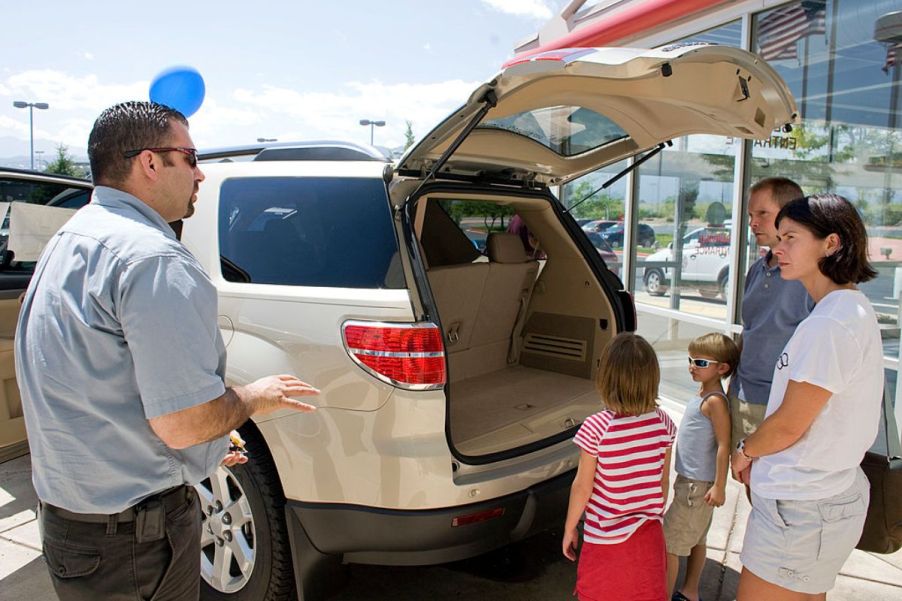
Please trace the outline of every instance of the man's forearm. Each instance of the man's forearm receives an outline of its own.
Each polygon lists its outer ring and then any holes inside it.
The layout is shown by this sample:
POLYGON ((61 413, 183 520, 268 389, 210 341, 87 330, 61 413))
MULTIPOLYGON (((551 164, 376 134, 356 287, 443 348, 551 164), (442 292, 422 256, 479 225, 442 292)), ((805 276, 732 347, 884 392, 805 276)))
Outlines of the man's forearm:
POLYGON ((181 449, 217 439, 242 425, 251 415, 251 405, 248 399, 243 398, 243 389, 239 388, 227 388, 223 395, 206 403, 172 414, 166 415, 150 420, 151 427, 168 447, 181 449))

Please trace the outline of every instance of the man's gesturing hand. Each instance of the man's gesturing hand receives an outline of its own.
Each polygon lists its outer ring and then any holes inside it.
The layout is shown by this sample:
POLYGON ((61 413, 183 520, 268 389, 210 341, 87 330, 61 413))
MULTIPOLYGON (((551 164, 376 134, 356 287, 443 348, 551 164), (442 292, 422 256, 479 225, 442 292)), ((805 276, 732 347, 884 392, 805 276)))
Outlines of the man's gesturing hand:
POLYGON ((319 394, 319 390, 293 376, 284 374, 265 377, 242 387, 239 393, 250 405, 252 414, 264 414, 283 409, 292 409, 303 412, 311 412, 317 410, 314 406, 297 400, 293 397, 311 396, 319 394))

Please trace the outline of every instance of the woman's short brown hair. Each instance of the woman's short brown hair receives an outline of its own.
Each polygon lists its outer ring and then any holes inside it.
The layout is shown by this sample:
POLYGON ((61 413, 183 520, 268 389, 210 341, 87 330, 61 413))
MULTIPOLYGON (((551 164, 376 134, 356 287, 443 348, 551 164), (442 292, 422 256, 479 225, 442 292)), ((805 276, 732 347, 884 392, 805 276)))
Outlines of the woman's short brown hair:
POLYGON ((688 348, 690 356, 695 357, 699 356, 709 357, 719 362, 729 366, 729 370, 720 377, 724 378, 731 375, 735 370, 738 364, 740 356, 740 352, 736 344, 730 337, 720 333, 708 333, 697 338, 691 341, 688 348))
POLYGON ((782 207, 775 220, 776 227, 785 218, 797 223, 809 231, 818 239, 822 240, 835 233, 839 238, 840 245, 834 253, 819 260, 818 266, 821 273, 838 284, 857 283, 868 281, 876 277, 877 273, 870 264, 868 256, 868 239, 864 224, 855 207, 844 197, 834 194, 820 194, 794 200, 782 207))
POLYGON ((636 416, 655 410, 660 378, 660 368, 654 349, 644 338, 632 333, 621 333, 611 340, 601 354, 601 365, 596 380, 596 387, 606 408, 620 415, 636 416))

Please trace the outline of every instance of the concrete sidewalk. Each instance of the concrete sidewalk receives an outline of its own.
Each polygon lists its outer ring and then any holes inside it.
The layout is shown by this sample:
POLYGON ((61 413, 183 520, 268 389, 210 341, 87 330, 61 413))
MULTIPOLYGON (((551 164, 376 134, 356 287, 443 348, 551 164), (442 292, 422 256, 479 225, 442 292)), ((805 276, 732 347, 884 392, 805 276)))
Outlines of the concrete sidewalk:
MULTIPOLYGON (((35 513, 36 497, 31 484, 30 456, 25 456, 0 464, 0 601, 54 601, 56 597, 43 561, 35 513)), ((727 501, 723 508, 716 510, 709 538, 708 562, 703 576, 702 597, 706 601, 730 601, 734 599, 741 566, 738 559, 749 509, 749 505, 739 484, 731 482, 727 490, 727 501)), ((855 551, 845 565, 833 591, 828 594, 828 599, 836 601, 899 601, 902 597, 902 551, 889 555, 878 555, 855 551)), ((570 599, 576 569, 561 557, 557 549, 559 538, 558 534, 541 537, 518 544, 552 546, 556 551, 547 554, 549 565, 545 575, 535 577, 548 581, 532 584, 527 590, 515 592, 516 598, 543 601, 550 599, 570 599)), ((397 574, 389 568, 366 567, 354 576, 365 589, 365 578, 381 578, 380 572, 397 574)), ((484 590, 478 582, 473 582, 471 590, 482 590, 486 593, 493 590, 488 581, 484 590)), ((432 567, 419 570, 441 575, 432 567)), ((424 590, 419 588, 418 599, 424 590)), ((480 594, 481 599, 491 596, 480 594)))

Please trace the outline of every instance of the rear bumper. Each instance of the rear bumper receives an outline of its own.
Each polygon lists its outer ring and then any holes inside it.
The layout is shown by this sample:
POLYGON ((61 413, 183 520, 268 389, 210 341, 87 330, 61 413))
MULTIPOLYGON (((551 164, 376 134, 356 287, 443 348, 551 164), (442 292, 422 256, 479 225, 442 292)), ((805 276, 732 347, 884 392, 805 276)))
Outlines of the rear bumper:
POLYGON ((576 471, 572 470, 526 490, 493 500, 455 507, 415 511, 328 504, 313 504, 289 501, 286 510, 290 528, 302 528, 312 546, 323 554, 342 555, 345 562, 384 565, 428 565, 460 560, 487 552, 563 523, 566 513, 570 487, 576 471), (453 519, 482 513, 490 512, 497 517, 457 526, 453 525, 453 519))

